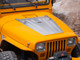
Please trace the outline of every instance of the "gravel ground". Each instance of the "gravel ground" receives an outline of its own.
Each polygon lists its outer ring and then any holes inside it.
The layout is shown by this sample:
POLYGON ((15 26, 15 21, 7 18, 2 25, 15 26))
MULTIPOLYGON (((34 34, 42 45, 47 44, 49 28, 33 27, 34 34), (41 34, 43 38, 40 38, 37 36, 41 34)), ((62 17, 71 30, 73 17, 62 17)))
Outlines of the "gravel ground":
POLYGON ((64 22, 72 29, 73 29, 73 30, 80 38, 80 7, 79 9, 80 5, 80 0, 56 0, 56 1, 53 5, 53 14, 59 18, 64 22))

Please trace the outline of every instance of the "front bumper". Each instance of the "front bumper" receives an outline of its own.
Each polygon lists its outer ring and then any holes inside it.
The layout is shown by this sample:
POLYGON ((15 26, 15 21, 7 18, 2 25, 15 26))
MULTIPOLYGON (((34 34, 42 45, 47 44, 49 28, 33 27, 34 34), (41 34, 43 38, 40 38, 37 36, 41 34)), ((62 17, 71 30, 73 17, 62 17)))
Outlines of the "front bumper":
POLYGON ((47 60, 80 60, 80 56, 75 58, 75 57, 70 56, 72 55, 67 55, 69 54, 65 51, 62 51, 54 53, 54 55, 53 56, 48 58, 47 60))
POLYGON ((72 60, 80 60, 80 57, 75 58, 73 57, 72 56, 72 60))

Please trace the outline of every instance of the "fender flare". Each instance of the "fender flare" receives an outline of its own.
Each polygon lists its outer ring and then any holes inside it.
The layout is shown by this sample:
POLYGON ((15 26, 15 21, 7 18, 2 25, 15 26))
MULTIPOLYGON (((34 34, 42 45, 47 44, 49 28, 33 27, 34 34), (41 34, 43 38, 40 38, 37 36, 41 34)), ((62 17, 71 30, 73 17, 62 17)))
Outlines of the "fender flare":
POLYGON ((26 47, 27 46, 25 46, 14 40, 8 37, 4 38, 2 38, 4 39, 0 42, 5 41, 15 46, 20 49, 25 51, 29 51, 34 52, 34 50, 26 47))

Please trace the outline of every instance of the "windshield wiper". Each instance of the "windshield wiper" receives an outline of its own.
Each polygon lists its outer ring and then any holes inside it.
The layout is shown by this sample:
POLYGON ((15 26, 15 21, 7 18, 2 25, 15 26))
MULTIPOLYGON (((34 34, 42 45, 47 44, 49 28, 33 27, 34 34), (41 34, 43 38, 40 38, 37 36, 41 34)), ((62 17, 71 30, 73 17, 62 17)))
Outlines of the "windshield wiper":
MULTIPOLYGON (((35 4, 34 4, 30 1, 27 2, 29 2, 33 5, 35 5, 37 9, 37 3, 35 4)), ((39 0, 35 0, 37 1, 39 0)))
POLYGON ((16 8, 12 6, 10 2, 6 1, 8 2, 5 1, 4 3, 9 4, 9 6, 11 6, 15 11, 16 9, 16 8))
MULTIPOLYGON (((15 10, 17 9, 11 5, 12 4, 7 1, 3 0, 2 4, 9 4, 9 6, 10 6, 15 10)), ((2 8, 4 5, 1 7, 2 8)))
MULTIPOLYGON (((37 6, 38 3, 34 4, 36 5, 36 9, 38 5, 37 6)), ((35 1, 38 2, 38 0, 35 1)))

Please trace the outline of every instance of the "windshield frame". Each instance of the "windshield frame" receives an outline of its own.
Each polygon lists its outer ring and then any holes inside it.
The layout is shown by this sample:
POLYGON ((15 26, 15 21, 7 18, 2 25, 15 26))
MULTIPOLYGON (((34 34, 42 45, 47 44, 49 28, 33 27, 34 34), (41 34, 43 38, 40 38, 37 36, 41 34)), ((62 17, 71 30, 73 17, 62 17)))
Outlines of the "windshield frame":
MULTIPOLYGON (((32 5, 30 2, 27 2, 22 4, 20 3, 11 3, 12 6, 19 6, 14 8, 16 8, 27 7, 31 7, 36 5, 32 5), (23 5, 23 4, 27 6, 20 6, 18 5, 23 5), (29 4, 29 5, 28 6, 28 4, 29 4)), ((47 1, 49 2, 44 4, 40 3, 42 4, 38 3, 35 3, 36 4, 38 5, 36 6, 48 5, 50 4, 50 0, 47 1)), ((0 8, 1 9, 11 9, 12 7, 8 5, 10 4, 4 4, 8 6, 5 8, 0 8)), ((1 7, 5 5, 3 4, 1 5, 0 6, 1 7)), ((33 4, 34 4, 34 2, 32 2, 33 4)), ((38 2, 39 2, 39 1, 38 0, 38 2)))

